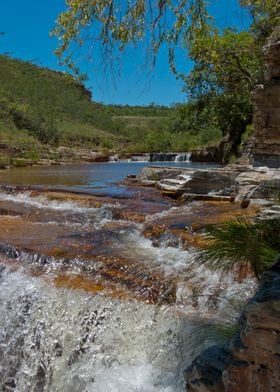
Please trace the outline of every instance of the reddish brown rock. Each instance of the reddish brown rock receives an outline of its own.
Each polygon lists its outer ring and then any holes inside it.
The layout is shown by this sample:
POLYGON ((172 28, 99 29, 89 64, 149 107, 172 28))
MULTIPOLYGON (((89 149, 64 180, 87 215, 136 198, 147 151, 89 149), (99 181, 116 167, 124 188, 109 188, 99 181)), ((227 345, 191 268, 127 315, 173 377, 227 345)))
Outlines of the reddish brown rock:
POLYGON ((255 165, 266 165, 272 167, 280 167, 280 28, 277 28, 268 43, 264 48, 265 72, 265 82, 255 90, 253 94, 254 108, 254 137, 253 156, 255 165))

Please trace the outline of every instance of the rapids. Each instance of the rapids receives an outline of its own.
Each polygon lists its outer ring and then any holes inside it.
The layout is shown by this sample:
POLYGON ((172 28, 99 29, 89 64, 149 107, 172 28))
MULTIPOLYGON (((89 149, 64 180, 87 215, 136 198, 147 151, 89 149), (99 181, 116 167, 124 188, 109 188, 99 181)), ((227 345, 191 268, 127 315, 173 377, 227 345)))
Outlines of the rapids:
POLYGON ((181 206, 175 201, 163 198, 153 189, 135 189, 125 198, 115 191, 104 196, 79 194, 69 191, 69 184, 57 184, 56 189, 48 190, 17 187, 1 187, 0 196, 0 390, 23 392, 179 392, 185 391, 184 370, 203 348, 223 340, 242 310, 242 305, 254 290, 255 282, 249 275, 241 277, 235 274, 210 271, 196 263, 196 248, 184 244, 185 226, 203 221, 213 214, 215 219, 222 219, 233 207, 225 204, 221 206, 196 202, 181 206), (152 228, 161 228, 156 239, 152 232, 152 228))

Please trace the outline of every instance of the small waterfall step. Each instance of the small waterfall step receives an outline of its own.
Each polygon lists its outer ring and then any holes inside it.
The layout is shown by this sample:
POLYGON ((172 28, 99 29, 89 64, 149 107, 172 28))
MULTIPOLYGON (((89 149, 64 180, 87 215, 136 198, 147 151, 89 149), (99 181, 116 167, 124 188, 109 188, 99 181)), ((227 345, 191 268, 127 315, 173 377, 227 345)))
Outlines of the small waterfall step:
POLYGON ((176 159, 175 157, 175 162, 189 162, 190 160, 190 155, 192 155, 188 152, 184 152, 186 153, 181 153, 177 154, 176 159))
POLYGON ((190 153, 186 152, 180 153, 175 153, 171 152, 167 153, 163 153, 159 152, 160 153, 150 153, 150 156, 149 161, 152 162, 189 162, 190 158, 190 153))

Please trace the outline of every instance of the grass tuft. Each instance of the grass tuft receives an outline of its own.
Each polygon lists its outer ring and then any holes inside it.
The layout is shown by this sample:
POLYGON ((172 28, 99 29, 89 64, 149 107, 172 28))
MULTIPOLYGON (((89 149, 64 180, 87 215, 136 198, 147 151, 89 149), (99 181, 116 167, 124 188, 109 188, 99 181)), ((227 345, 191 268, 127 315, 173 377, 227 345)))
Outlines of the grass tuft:
POLYGON ((199 260, 210 268, 217 269, 231 270, 235 265, 239 265, 249 263, 254 271, 255 276, 259 279, 263 271, 270 267, 274 262, 280 250, 280 220, 277 219, 255 223, 248 220, 238 219, 228 221, 218 226, 207 227, 208 247, 200 253, 199 260))

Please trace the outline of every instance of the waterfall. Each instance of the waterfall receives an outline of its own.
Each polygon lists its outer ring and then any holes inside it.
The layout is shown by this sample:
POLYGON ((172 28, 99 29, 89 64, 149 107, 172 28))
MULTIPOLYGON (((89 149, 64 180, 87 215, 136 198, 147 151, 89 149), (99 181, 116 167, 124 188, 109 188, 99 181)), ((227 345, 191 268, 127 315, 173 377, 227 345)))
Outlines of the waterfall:
POLYGON ((150 155, 150 159, 148 159, 152 162, 189 162, 190 155, 191 154, 187 152, 183 153, 172 153, 174 152, 167 153, 163 153, 159 152, 161 153, 151 153, 150 155))
POLYGON ((191 351, 183 348, 191 345, 193 325, 189 324, 187 333, 186 320, 177 316, 173 310, 165 307, 148 306, 140 303, 115 300, 68 289, 58 289, 36 278, 26 276, 21 269, 15 271, 8 267, 1 266, 0 307, 1 314, 0 325, 0 391, 8 391, 33 392, 37 391, 56 392, 82 391, 103 392, 184 392, 183 370, 191 351))
POLYGON ((0 311, 2 316, 0 320, 0 391, 39 392, 64 392, 75 391, 83 392, 181 392, 185 391, 183 371, 201 350, 217 341, 219 327, 215 330, 213 325, 206 319, 196 317, 169 306, 146 305, 145 303, 107 298, 97 295, 92 295, 82 291, 56 287, 45 281, 28 275, 23 269, 0 265, 0 311))
POLYGON ((163 153, 159 152, 161 153, 151 153, 150 156, 150 161, 152 162, 156 162, 163 161, 161 162, 168 161, 175 161, 175 159, 177 155, 176 153, 163 153))
POLYGON ((175 162, 189 162, 190 160, 190 156, 191 154, 187 152, 183 153, 178 153, 175 159, 175 162))
POLYGON ((160 203, 160 209, 147 210, 145 223, 128 222, 122 212, 139 205, 143 200, 120 200, 116 203, 92 204, 82 196, 60 195, 21 191, 5 192, 1 190, 0 195, 1 219, 0 266, 0 391, 7 392, 179 392, 185 391, 184 371, 201 350, 219 341, 221 325, 234 322, 240 311, 232 308, 251 295, 252 280, 236 281, 234 275, 210 271, 196 262, 194 249, 185 250, 176 236, 163 232, 155 240, 144 237, 144 226, 155 225, 158 219, 184 215, 188 217, 193 210, 191 204, 167 209, 160 203))

